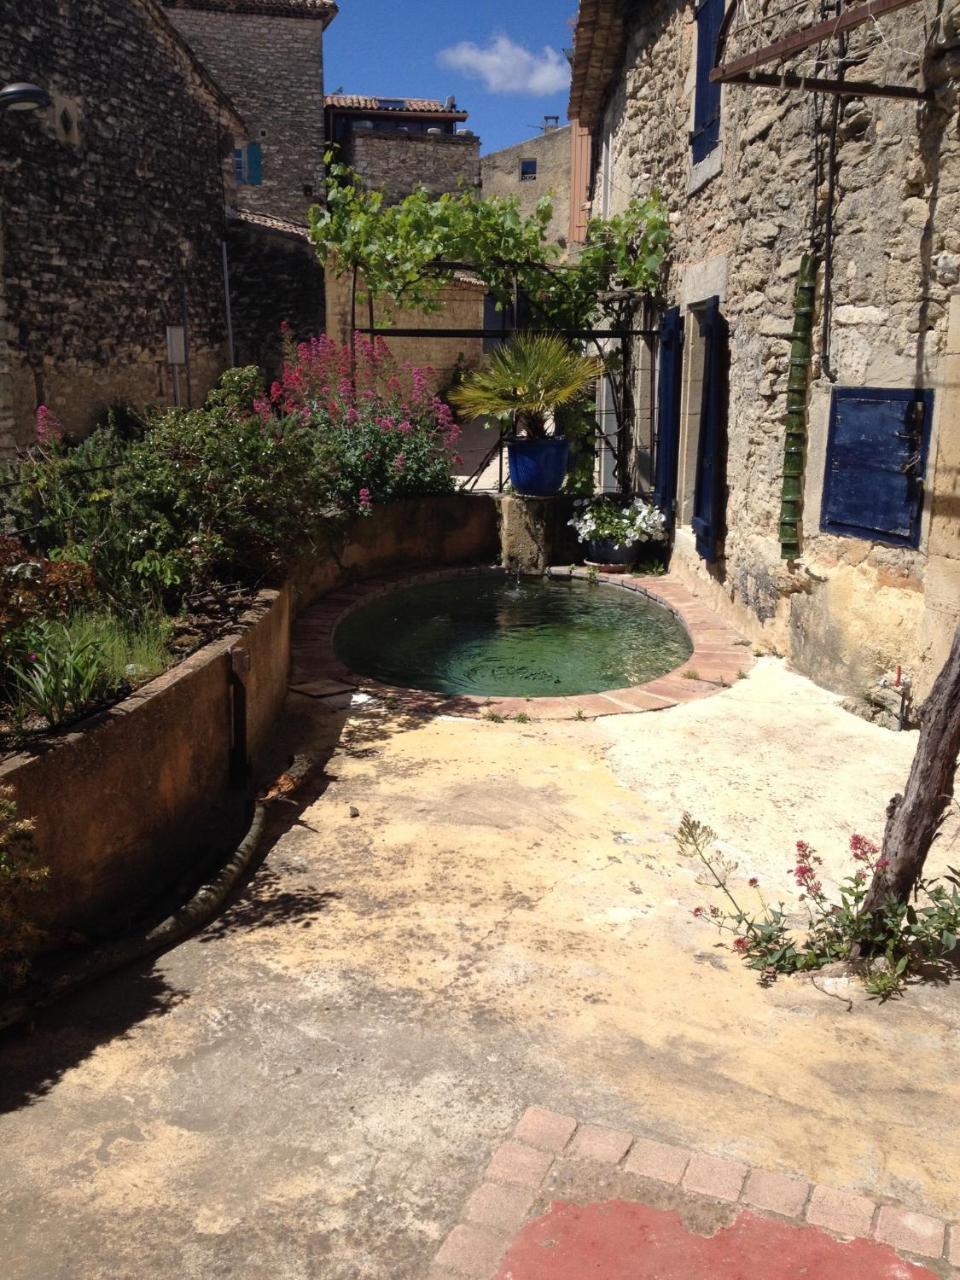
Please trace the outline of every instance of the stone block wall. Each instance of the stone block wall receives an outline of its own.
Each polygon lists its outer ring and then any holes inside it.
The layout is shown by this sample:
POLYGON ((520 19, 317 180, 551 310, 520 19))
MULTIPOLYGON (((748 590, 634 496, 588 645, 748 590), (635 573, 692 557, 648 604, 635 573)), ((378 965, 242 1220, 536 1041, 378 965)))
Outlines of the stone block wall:
POLYGON ((177 5, 168 10, 170 18, 202 62, 240 108, 247 125, 246 138, 261 145, 263 162, 262 184, 239 186, 236 200, 241 208, 306 225, 307 209, 319 199, 323 187, 324 111, 322 36, 329 14, 306 8, 302 17, 279 16, 271 13, 230 12, 202 6, 191 8, 191 0, 170 0, 177 5))
POLYGON ((570 228, 571 175, 572 151, 571 126, 549 130, 526 141, 486 155, 480 160, 483 197, 500 196, 518 196, 524 217, 532 214, 538 201, 549 194, 553 204, 553 214, 548 233, 550 241, 566 246, 570 228), (520 165, 522 159, 537 160, 537 179, 520 181, 520 165))
POLYGON ((199 400, 225 364, 225 316, 221 256, 232 134, 244 125, 192 58, 152 0, 37 0, 4 25, 0 56, 0 83, 28 76, 51 91, 55 108, 42 114, 7 114, 0 124, 0 243, 2 247, 0 314, 0 451, 32 439, 36 405, 46 402, 71 430, 84 432, 111 401, 169 403, 172 391, 165 347, 165 326, 180 324, 184 295, 188 309, 194 398, 199 400))
MULTIPOLYGON (((695 78, 696 32, 693 5, 660 0, 641 9, 628 28, 625 55, 598 132, 605 151, 596 199, 614 213, 632 196, 658 189, 669 203, 672 241, 667 298, 688 311, 676 564, 739 623, 816 679, 856 695, 898 661, 915 672, 922 693, 932 680, 945 629, 953 630, 960 611, 957 593, 933 626, 928 581, 937 540, 956 556, 958 513, 952 464, 960 429, 956 398, 948 371, 948 304, 960 270, 960 143, 954 121, 956 73, 942 54, 928 58, 927 75, 938 87, 938 99, 919 111, 915 103, 882 99, 842 98, 838 120, 830 312, 823 330, 824 273, 818 280, 811 381, 802 560, 790 566, 781 561, 778 534, 789 347, 799 255, 808 247, 814 202, 823 210, 827 184, 817 183, 814 100, 807 92, 729 85, 723 88, 720 146, 694 171, 688 144, 695 78), (919 551, 821 533, 820 512, 832 386, 934 387, 936 400, 923 537, 919 551), (718 293, 730 327, 726 532, 718 564, 709 567, 697 556, 689 523, 698 423, 696 304, 718 293)), ((913 25, 897 38, 897 23, 915 23, 909 9, 884 20, 891 46, 856 68, 862 78, 911 79, 898 47, 916 47, 913 25)), ((818 128, 830 127, 829 99, 818 128)))
MULTIPOLYGON (((389 348, 397 359, 420 367, 429 366, 434 369, 440 387, 448 383, 457 366, 476 367, 483 358, 483 343, 481 338, 452 338, 439 336, 434 331, 444 329, 477 329, 483 327, 485 291, 482 287, 464 282, 453 284, 440 293, 441 310, 428 314, 391 307, 378 303, 374 310, 375 327, 415 328, 421 331, 413 337, 386 337, 389 348)), ((326 333, 341 344, 349 343, 351 318, 351 278, 328 270, 326 274, 326 333)), ((362 328, 369 327, 368 306, 358 304, 357 325, 362 328)))
POLYGON ((382 191, 389 203, 397 202, 421 185, 433 196, 458 191, 475 191, 480 184, 479 139, 472 136, 415 134, 392 130, 357 131, 351 136, 352 166, 369 189, 382 191))
POLYGON ((278 375, 282 351, 281 326, 286 323, 299 341, 324 333, 325 322, 324 273, 312 245, 306 238, 256 225, 234 222, 229 229, 228 248, 236 364, 241 365, 257 364, 265 371, 268 382, 278 375))

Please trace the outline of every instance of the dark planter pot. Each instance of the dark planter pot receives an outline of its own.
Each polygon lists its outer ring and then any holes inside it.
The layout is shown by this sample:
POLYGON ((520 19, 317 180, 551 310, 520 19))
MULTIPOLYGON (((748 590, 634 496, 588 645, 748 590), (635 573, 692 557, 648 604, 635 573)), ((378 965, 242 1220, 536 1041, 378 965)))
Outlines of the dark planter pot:
POLYGON ((564 482, 570 449, 570 442, 566 438, 557 436, 544 439, 521 439, 508 442, 509 475, 513 489, 520 494, 539 497, 553 496, 559 492, 564 482))
POLYGON ((618 546, 611 540, 590 540, 585 543, 586 553, 586 558, 589 562, 601 564, 627 565, 637 560, 639 555, 639 549, 642 544, 636 543, 618 546))

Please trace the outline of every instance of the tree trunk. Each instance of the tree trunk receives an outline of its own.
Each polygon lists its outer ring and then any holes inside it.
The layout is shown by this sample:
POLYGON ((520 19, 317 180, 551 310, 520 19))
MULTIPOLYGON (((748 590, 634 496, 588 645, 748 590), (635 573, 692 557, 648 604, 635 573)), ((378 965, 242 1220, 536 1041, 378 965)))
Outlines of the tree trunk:
POLYGON ((960 751, 960 631, 958 627, 949 656, 920 712, 921 726, 919 740, 904 794, 894 796, 888 806, 881 861, 888 864, 876 871, 863 905, 863 912, 876 911, 889 897, 905 902, 921 874, 929 851, 953 794, 958 755, 960 751))

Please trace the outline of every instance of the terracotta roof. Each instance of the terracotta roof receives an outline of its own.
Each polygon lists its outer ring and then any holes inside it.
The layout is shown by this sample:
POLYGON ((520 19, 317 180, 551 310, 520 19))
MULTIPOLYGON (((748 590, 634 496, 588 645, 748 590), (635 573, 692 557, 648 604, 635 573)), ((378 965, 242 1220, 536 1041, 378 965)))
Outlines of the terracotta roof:
POLYGON ((228 209, 228 217, 232 220, 239 221, 303 239, 309 240, 309 231, 307 226, 270 216, 236 208, 228 209))
POLYGON ((288 17, 323 20, 325 24, 329 23, 339 10, 334 0, 162 0, 169 7, 250 15, 288 17))
POLYGON ((619 0, 580 0, 574 40, 569 116, 591 131, 595 130, 605 103, 611 81, 619 69, 623 55, 625 27, 619 0))
POLYGON ((330 94, 325 97, 326 106, 338 109, 368 111, 401 112, 421 114, 438 114, 465 120, 468 113, 458 110, 455 105, 451 108, 438 100, 391 97, 387 96, 379 97, 364 95, 330 94))

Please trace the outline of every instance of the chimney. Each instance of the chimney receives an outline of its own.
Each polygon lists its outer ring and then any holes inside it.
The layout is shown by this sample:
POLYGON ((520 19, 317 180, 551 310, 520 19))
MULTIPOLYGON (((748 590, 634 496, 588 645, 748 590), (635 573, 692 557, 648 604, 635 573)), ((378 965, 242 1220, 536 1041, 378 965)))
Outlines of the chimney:
POLYGON ((446 98, 444 109, 448 112, 453 112, 457 110, 457 108, 455 96, 451 95, 446 98))

